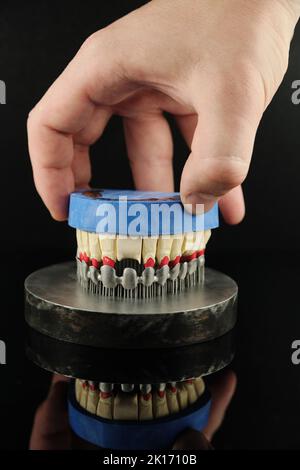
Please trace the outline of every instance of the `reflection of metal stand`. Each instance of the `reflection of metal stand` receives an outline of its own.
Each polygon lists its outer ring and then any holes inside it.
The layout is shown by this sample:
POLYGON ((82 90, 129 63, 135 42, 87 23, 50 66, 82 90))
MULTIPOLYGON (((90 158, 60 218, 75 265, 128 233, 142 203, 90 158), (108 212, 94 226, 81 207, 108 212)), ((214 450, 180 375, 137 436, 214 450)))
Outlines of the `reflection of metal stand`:
MULTIPOLYGON (((26 320, 29 326, 27 351, 30 358, 40 366, 54 372, 95 381, 119 384, 153 384, 182 381, 188 378, 211 374, 230 364, 234 352, 233 329, 236 319, 237 286, 229 277, 207 268, 204 284, 174 295, 150 299, 127 299, 100 297, 84 291, 77 281, 75 263, 66 263, 39 270, 28 277, 25 284, 26 296, 26 320)), ((157 449, 170 446, 176 435, 187 427, 202 430, 207 420, 209 407, 209 396, 206 392, 193 406, 182 412, 149 422, 111 421, 93 415, 81 408, 74 399, 74 391, 71 390, 69 407, 71 427, 79 436, 97 445, 125 449, 157 449)))

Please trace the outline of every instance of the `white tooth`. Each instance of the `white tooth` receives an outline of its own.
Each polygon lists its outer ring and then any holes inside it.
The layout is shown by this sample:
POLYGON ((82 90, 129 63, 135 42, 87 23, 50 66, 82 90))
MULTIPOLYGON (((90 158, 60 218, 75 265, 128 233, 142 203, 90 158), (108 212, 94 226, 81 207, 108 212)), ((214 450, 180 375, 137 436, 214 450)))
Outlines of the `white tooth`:
POLYGON ((99 238, 98 234, 94 233, 89 233, 89 245, 91 257, 92 259, 96 259, 97 261, 101 261, 101 251, 99 238))
POLYGON ((171 248, 172 246, 173 241, 171 237, 165 237, 160 237, 158 240, 157 248, 156 253, 156 257, 158 264, 161 262, 164 257, 168 257, 170 259, 171 248))
POLYGON ((156 250, 158 238, 155 238, 149 237, 147 238, 143 238, 142 245, 142 259, 144 264, 149 258, 151 258, 155 261, 156 254, 156 250))
POLYGON ((184 387, 185 387, 188 393, 188 399, 189 405, 192 405, 197 399, 198 398, 196 389, 194 383, 193 379, 192 381, 184 382, 184 387))
POLYGON ((88 389, 89 389, 88 384, 85 380, 82 385, 82 389, 80 399, 80 406, 85 409, 86 409, 87 405, 88 389))
POLYGON ((166 395, 168 407, 170 414, 173 414, 179 412, 180 409, 178 401, 177 392, 177 388, 172 385, 171 388, 167 388, 166 395))
POLYGON ((204 249, 209 240, 211 236, 211 230, 205 230, 204 233, 204 245, 203 247, 204 249))
POLYGON ((114 398, 112 393, 104 398, 102 394, 104 392, 100 392, 99 397, 96 414, 101 417, 104 418, 109 419, 113 419, 113 406, 114 398))
POLYGON ((102 254, 102 258, 104 257, 108 257, 114 261, 116 260, 116 238, 114 235, 104 234, 100 234, 99 237, 100 241, 100 245, 102 254))
POLYGON ((170 255, 170 260, 174 260, 177 256, 181 256, 182 252, 183 238, 183 236, 177 235, 172 237, 172 245, 170 255))
POLYGON ((169 411, 165 392, 164 391, 161 397, 159 394, 159 392, 155 392, 152 396, 153 402, 153 414, 155 418, 158 418, 163 417, 169 415, 169 411))
POLYGON ((152 420, 153 418, 153 410, 152 395, 149 391, 147 394, 140 394, 139 397, 139 420, 141 421, 148 420, 152 420))
POLYGON ((113 419, 118 420, 138 420, 138 400, 137 393, 128 393, 118 392, 115 397, 114 404, 113 419))
POLYGON ((125 259, 134 259, 140 263, 141 261, 142 241, 142 237, 132 237, 118 236, 117 241, 117 258, 119 261, 125 259))
POLYGON ((183 255, 187 255, 187 256, 193 253, 198 250, 200 250, 203 245, 204 241, 204 233, 203 231, 200 231, 196 232, 190 232, 185 234, 182 250, 183 255))
POLYGON ((82 382, 84 381, 77 379, 75 381, 75 392, 76 400, 79 404, 80 403, 80 399, 82 390, 82 382))
POLYGON ((199 397, 204 393, 205 389, 205 384, 202 378, 200 377, 199 377, 194 380, 194 384, 196 389, 197 395, 199 397))
POLYGON ((90 259, 90 255, 89 238, 89 233, 85 231, 81 231, 81 236, 82 248, 82 252, 85 253, 90 259))
POLYGON ((89 382, 89 388, 87 400, 87 408, 86 406, 87 411, 93 414, 96 414, 98 402, 99 400, 99 392, 94 383, 93 382, 89 382))
POLYGON ((176 385, 178 390, 177 396, 180 409, 180 410, 184 410, 188 405, 188 393, 186 389, 183 384, 184 383, 180 383, 176 385))
POLYGON ((77 247, 77 252, 79 256, 80 252, 81 254, 83 250, 82 241, 82 237, 81 230, 77 229, 76 230, 77 247))

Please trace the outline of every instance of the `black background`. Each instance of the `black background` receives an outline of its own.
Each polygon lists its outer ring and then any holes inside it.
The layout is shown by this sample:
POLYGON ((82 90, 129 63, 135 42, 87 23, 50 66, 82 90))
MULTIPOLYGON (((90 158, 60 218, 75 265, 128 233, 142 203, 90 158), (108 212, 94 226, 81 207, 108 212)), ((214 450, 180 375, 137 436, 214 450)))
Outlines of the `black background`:
MULTIPOLYGON (((209 265, 227 272, 237 280, 240 287, 239 330, 238 352, 233 366, 238 376, 238 388, 225 422, 215 441, 218 448, 300 448, 300 436, 298 425, 300 410, 300 368, 291 364, 291 342, 300 338, 299 294, 300 279, 299 272, 299 196, 300 106, 291 104, 292 81, 300 78, 300 28, 298 27, 292 46, 289 70, 281 87, 264 116, 258 132, 250 173, 244 185, 247 208, 246 220, 237 227, 224 226, 215 232, 209 244, 207 259, 209 265)), ((7 86, 7 104, 0 107, 1 230, 0 235, 1 265, 1 300, 0 339, 7 342, 7 366, 0 366, 0 448, 21 449, 27 446, 34 410, 46 392, 50 375, 27 362, 24 353, 23 293, 23 279, 32 271, 43 266, 72 258, 75 250, 74 232, 66 225, 52 221, 35 191, 27 149, 26 132, 26 118, 30 110, 74 55, 87 36, 145 2, 114 0, 109 1, 67 1, 28 1, 24 2, 2 1, 0 7, 0 79, 5 81, 7 86)), ((92 152, 94 186, 127 188, 132 186, 120 121, 114 117, 100 142, 95 145, 92 152)), ((181 170, 187 154, 187 149, 174 129, 175 149, 174 161, 177 187, 181 170)))

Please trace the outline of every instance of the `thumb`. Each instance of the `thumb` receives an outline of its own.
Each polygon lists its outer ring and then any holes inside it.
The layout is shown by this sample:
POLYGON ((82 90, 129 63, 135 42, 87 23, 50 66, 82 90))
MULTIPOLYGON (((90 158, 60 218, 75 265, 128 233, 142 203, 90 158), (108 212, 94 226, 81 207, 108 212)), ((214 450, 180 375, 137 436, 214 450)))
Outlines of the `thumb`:
MULTIPOLYGON (((258 110, 262 108, 261 98, 257 96, 257 101, 252 97, 252 102, 246 103, 245 98, 240 93, 229 93, 229 97, 223 96, 219 100, 214 96, 214 104, 207 102, 197 107, 198 120, 191 147, 191 153, 184 167, 181 180, 181 192, 183 203, 192 204, 195 210, 195 204, 205 204, 205 210, 209 210, 217 200, 233 189, 240 185, 246 177, 249 167, 256 133, 262 113, 258 110)), ((235 214, 235 219, 243 219, 243 204, 238 204, 236 210, 242 214, 235 214)))

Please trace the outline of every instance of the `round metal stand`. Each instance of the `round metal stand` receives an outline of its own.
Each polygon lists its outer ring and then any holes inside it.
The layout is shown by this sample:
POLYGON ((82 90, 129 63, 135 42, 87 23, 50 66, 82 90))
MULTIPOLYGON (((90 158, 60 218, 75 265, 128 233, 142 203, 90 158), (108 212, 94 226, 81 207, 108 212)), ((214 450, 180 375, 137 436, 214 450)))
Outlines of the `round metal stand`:
POLYGON ((74 261, 41 269, 30 275, 25 281, 26 301, 26 320, 29 326, 43 334, 59 340, 82 345, 106 348, 132 349, 178 347, 202 342, 218 338, 232 329, 236 321, 237 285, 232 279, 221 273, 207 268, 203 285, 199 285, 178 293, 150 299, 124 299, 99 296, 86 291, 79 285, 76 275, 76 267, 74 261))

